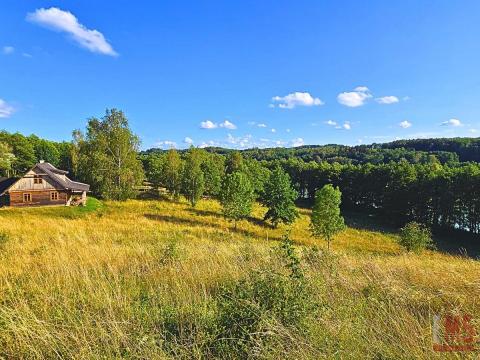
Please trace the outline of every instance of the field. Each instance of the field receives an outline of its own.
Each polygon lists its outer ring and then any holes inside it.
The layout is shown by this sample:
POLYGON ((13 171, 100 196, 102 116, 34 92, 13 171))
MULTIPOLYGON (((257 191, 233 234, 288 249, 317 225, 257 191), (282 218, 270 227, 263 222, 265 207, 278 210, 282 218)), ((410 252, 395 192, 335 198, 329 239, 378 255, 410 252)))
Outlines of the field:
POLYGON ((301 217, 292 227, 290 236, 295 246, 294 255, 285 243, 282 251, 279 244, 287 228, 272 229, 261 222, 264 210, 256 205, 252 218, 239 222, 237 229, 222 217, 218 202, 203 199, 194 210, 182 202, 134 200, 126 202, 90 203, 88 208, 1 209, 0 217, 0 356, 6 358, 133 358, 137 359, 174 358, 274 358, 278 359, 363 358, 377 359, 473 357, 479 353, 437 353, 432 351, 432 320, 434 315, 449 312, 472 315, 474 325, 480 330, 480 263, 472 259, 431 252, 418 255, 404 253, 396 243, 396 235, 350 227, 334 240, 332 255, 323 251, 325 244, 310 237, 308 231, 308 210, 301 210, 301 217))

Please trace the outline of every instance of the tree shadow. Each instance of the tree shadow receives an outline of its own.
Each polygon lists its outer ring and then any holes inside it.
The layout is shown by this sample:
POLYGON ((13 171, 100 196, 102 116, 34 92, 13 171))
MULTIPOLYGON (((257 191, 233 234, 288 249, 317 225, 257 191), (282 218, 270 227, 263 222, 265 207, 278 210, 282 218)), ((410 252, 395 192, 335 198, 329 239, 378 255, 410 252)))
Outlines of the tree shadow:
MULTIPOLYGON (((183 225, 193 227, 218 228, 218 224, 211 224, 203 222, 198 220, 192 219, 188 219, 175 216, 169 216, 158 214, 144 214, 145 218, 151 220, 160 222, 164 222, 179 225, 183 225)), ((234 229, 233 225, 228 227, 228 231, 243 235, 247 237, 258 238, 261 236, 253 232, 244 229, 238 228, 234 229)), ((274 236, 268 236, 268 240, 281 240, 281 237, 273 235, 274 236)), ((215 213, 217 217, 221 217, 221 215, 215 213)))
POLYGON ((479 260, 480 258, 480 235, 476 234, 471 234, 465 231, 452 230, 448 231, 438 231, 434 234, 433 239, 435 245, 438 251, 454 255, 459 255, 479 260))
MULTIPOLYGON (((223 220, 224 216, 223 215, 217 212, 209 210, 191 209, 189 210, 192 214, 204 216, 211 216, 217 218, 222 218, 223 220)), ((243 219, 246 220, 251 223, 257 226, 268 229, 274 229, 274 227, 270 224, 261 219, 250 216, 247 217, 243 219)))

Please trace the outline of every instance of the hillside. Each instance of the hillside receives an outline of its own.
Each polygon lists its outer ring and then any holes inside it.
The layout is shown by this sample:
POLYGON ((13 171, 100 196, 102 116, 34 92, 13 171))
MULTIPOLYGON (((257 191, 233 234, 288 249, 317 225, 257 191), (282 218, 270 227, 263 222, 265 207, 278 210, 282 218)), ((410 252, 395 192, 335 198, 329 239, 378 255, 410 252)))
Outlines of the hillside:
POLYGON ((454 310, 480 319, 480 264, 474 260, 431 252, 420 255, 406 254, 394 243, 397 235, 350 227, 333 242, 334 256, 315 250, 313 244, 323 249, 325 244, 313 240, 308 233, 308 210, 301 210, 301 217, 293 226, 291 234, 300 263, 301 279, 288 275, 295 267, 278 247, 286 228, 272 229, 260 222, 265 210, 257 205, 251 219, 239 222, 237 231, 220 214, 219 203, 203 199, 193 211, 186 203, 132 200, 125 202, 106 202, 102 207, 95 203, 85 210, 68 208, 0 209, 0 358, 197 358, 254 356, 260 358, 316 359, 323 358, 406 358, 444 358, 444 354, 432 353, 431 321, 434 315, 454 310))

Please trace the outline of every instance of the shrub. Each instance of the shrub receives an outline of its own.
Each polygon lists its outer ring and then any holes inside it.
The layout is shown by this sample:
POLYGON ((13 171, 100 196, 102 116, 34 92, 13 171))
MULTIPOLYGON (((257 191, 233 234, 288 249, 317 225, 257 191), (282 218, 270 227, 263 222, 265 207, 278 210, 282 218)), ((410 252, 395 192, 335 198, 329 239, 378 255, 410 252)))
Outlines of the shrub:
POLYGON ((431 231, 425 226, 421 224, 414 222, 407 223, 401 230, 400 235, 399 244, 403 247, 408 251, 419 253, 428 248, 433 248, 433 244, 431 236, 431 231))

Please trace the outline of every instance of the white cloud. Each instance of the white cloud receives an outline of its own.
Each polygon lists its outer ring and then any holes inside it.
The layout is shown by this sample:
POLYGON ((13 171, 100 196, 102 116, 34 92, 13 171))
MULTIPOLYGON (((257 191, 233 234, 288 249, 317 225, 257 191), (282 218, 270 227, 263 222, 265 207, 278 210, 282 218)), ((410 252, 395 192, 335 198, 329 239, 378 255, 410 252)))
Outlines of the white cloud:
POLYGON ((453 119, 450 119, 441 123, 442 126, 451 126, 456 127, 463 126, 463 125, 460 120, 452 118, 453 119))
POLYGON ((272 128, 271 131, 272 133, 276 133, 276 129, 274 128, 272 128))
POLYGON ((15 50, 15 48, 11 46, 4 46, 2 49, 3 54, 8 55, 13 54, 15 50))
POLYGON ((400 121, 399 126, 405 129, 410 128, 412 125, 412 123, 407 120, 405 120, 401 122, 400 121))
POLYGON ((296 138, 291 141, 291 146, 295 147, 302 146, 305 144, 304 139, 302 138, 296 138))
POLYGON ((218 125, 209 120, 207 120, 200 123, 200 127, 203 129, 214 129, 218 127, 218 125))
POLYGON ((289 133, 290 133, 291 130, 290 129, 286 129, 286 132, 289 133))
POLYGON ((383 96, 385 97, 381 97, 374 99, 380 104, 389 104, 398 103, 399 101, 398 97, 394 96, 383 96))
POLYGON ((10 105, 5 101, 2 99, 0 99, 0 118, 7 118, 11 116, 14 112, 15 111, 14 107, 10 105))
POLYGON ((190 145, 194 143, 193 139, 189 137, 185 137, 183 142, 186 144, 190 145))
POLYGON ((33 56, 31 54, 27 53, 23 52, 25 53, 22 53, 22 56, 28 58, 32 58, 33 56))
POLYGON ((81 46, 92 52, 113 56, 119 56, 113 48, 107 41, 102 33, 96 30, 89 29, 79 22, 77 18, 69 11, 65 11, 55 7, 52 7, 47 9, 43 8, 38 9, 31 13, 28 13, 26 19, 31 22, 59 32, 64 32, 70 35, 73 40, 75 41, 81 46))
POLYGON ((176 148, 177 146, 176 142, 168 140, 164 140, 156 143, 156 147, 157 146, 164 148, 176 148))
POLYGON ((351 130, 351 127, 350 123, 346 122, 342 125, 342 128, 345 130, 351 130))
MULTIPOLYGON (((319 106, 325 104, 322 100, 318 98, 314 98, 310 93, 306 92, 295 92, 282 97, 278 96, 273 97, 272 100, 275 103, 277 103, 279 108, 288 109, 292 109, 298 106, 319 106)), ((270 104, 272 108, 276 105, 270 104)))
POLYGON ((218 126, 222 127, 220 128, 225 128, 230 130, 234 130, 237 129, 237 126, 231 122, 227 120, 226 120, 218 126))
POLYGON ((257 125, 259 128, 265 128, 268 126, 266 124, 262 123, 261 123, 257 125))
POLYGON ((228 143, 233 145, 238 148, 244 148, 248 146, 251 142, 252 138, 252 135, 248 134, 242 137, 235 137, 229 133, 228 135, 227 133, 227 141, 228 143))
POLYGON ((473 128, 468 130, 470 131, 468 132, 473 133, 477 133, 478 131, 478 130, 473 128))
POLYGON ((337 124, 336 122, 332 120, 329 120, 324 123, 330 126, 336 126, 337 124))
POLYGON ((354 91, 340 93, 337 97, 337 101, 341 104, 350 107, 358 107, 364 105, 367 99, 372 97, 368 88, 364 86, 359 86, 354 89, 354 91))

